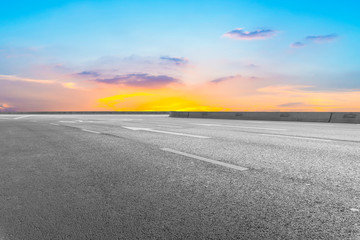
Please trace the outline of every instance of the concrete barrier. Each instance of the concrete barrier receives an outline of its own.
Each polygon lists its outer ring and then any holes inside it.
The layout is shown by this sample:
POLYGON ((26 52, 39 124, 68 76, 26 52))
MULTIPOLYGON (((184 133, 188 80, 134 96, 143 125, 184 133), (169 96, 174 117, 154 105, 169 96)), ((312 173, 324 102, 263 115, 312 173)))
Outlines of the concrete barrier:
POLYGON ((280 121, 291 121, 310 122, 328 122, 330 121, 331 113, 329 112, 290 112, 288 113, 280 113, 280 121))
POLYGON ((206 117, 207 112, 189 112, 189 113, 188 117, 191 118, 201 118, 206 117))
POLYGON ((203 117, 205 118, 209 118, 220 119, 218 118, 225 119, 235 119, 235 112, 206 112, 206 114, 203 114, 203 117))
POLYGON ((169 115, 169 117, 178 117, 177 114, 177 112, 171 111, 169 115))
POLYGON ((331 114, 332 113, 316 112, 239 112, 235 113, 235 119, 244 120, 255 120, 276 121, 293 121, 316 122, 329 122, 331 114))
POLYGON ((337 123, 360 123, 360 112, 337 112, 332 114, 330 122, 337 123))
POLYGON ((189 112, 183 112, 171 111, 169 115, 169 117, 174 117, 185 118, 189 117, 189 112))
POLYGON ((239 112, 235 114, 235 119, 244 120, 258 120, 275 121, 279 121, 280 119, 280 113, 274 112, 239 112))
POLYGON ((169 117, 179 117, 200 118, 223 119, 251 120, 276 121, 292 121, 315 122, 329 122, 332 113, 328 112, 171 112, 169 117))

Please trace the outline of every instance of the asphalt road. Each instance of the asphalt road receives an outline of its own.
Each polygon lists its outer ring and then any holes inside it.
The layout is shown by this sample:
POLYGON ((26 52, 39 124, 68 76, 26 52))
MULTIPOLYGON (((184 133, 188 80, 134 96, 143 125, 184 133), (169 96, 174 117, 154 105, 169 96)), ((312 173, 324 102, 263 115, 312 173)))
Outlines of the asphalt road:
POLYGON ((0 115, 0 240, 29 239, 265 239, 360 239, 360 125, 349 124, 254 121, 170 118, 164 115, 0 115))

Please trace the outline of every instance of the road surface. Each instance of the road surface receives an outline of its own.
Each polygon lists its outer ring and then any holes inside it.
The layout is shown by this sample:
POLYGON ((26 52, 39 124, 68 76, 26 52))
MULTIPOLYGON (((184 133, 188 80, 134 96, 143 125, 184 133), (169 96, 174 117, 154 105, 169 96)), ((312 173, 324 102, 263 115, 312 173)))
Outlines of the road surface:
POLYGON ((28 239, 264 239, 360 239, 360 125, 349 124, 286 122, 170 118, 163 115, 5 115, 1 114, 0 119, 0 240, 28 239))

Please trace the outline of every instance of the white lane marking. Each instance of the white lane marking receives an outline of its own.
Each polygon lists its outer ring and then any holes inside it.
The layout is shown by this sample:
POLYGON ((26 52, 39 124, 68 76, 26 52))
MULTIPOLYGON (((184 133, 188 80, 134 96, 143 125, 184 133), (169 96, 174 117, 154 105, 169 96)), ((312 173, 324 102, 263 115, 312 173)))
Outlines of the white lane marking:
POLYGON ((22 116, 14 118, 15 119, 19 119, 26 118, 31 116, 33 115, 29 115, 25 116, 22 116))
POLYGON ((194 123, 190 123, 194 125, 207 126, 222 126, 219 124, 202 124, 194 123))
POLYGON ((68 121, 64 120, 63 121, 59 121, 59 122, 70 123, 81 123, 92 122, 94 121, 80 120, 74 120, 70 121, 72 120, 66 120, 68 121))
MULTIPOLYGON (((305 123, 296 124, 295 127, 298 127, 298 125, 309 126, 326 127, 324 126, 328 127, 326 126, 334 126, 333 124, 329 124, 325 122, 321 122, 317 124, 303 124, 305 123)), ((298 121, 297 123, 299 123, 298 121)))
POLYGON ((105 119, 108 121, 141 121, 144 119, 105 119))
POLYGON ((225 163, 220 161, 214 160, 207 158, 199 156, 198 156, 191 154, 167 148, 161 148, 161 150, 165 151, 170 152, 188 157, 196 159, 210 163, 219 165, 230 168, 242 171, 248 170, 248 168, 241 167, 236 165, 225 163))
POLYGON ((324 139, 314 138, 305 137, 291 136, 280 135, 272 134, 259 134, 261 135, 275 137, 291 138, 297 139, 312 140, 317 141, 332 142, 333 140, 324 139))
POLYGON ((144 119, 122 119, 119 121, 141 121, 144 119))
POLYGON ((248 127, 244 126, 230 125, 214 124, 202 124, 192 123, 195 125, 207 126, 224 127, 233 127, 237 128, 252 129, 266 130, 281 131, 286 131, 287 129, 274 128, 270 128, 254 127, 248 127))
POLYGON ((94 121, 80 120, 75 120, 71 121, 58 121, 61 122, 76 123, 81 123, 92 122, 94 121))
POLYGON ((100 132, 98 132, 86 129, 80 129, 83 131, 89 132, 97 134, 100 134, 100 132))
POLYGON ((156 125, 154 126, 166 127, 170 127, 181 128, 181 126, 175 125, 167 125, 163 124, 165 125, 156 125))
POLYGON ((123 126, 123 128, 124 128, 137 131, 146 131, 159 133, 170 134, 174 135, 185 136, 199 138, 209 138, 211 137, 196 135, 182 133, 172 132, 157 130, 152 129, 148 128, 144 128, 130 127, 123 126))
POLYGON ((59 124, 53 123, 49 123, 52 125, 59 126, 59 124))
POLYGON ((240 123, 253 123, 260 124, 269 123, 272 121, 268 122, 270 121, 257 121, 253 120, 255 121, 249 120, 238 120, 242 122, 240 123))

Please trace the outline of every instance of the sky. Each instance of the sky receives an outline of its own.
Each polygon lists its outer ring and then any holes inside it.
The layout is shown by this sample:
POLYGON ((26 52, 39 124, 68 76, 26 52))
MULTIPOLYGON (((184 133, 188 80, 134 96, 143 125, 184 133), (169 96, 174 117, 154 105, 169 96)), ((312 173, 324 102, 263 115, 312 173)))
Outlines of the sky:
POLYGON ((120 0, 85 1, 69 0, 16 0, 3 2, 0 11, 0 111, 197 111, 360 111, 360 16, 358 12, 360 4, 359 0, 326 1, 322 0, 283 1, 279 0, 175 0, 171 1, 151 0, 124 1, 120 0))

